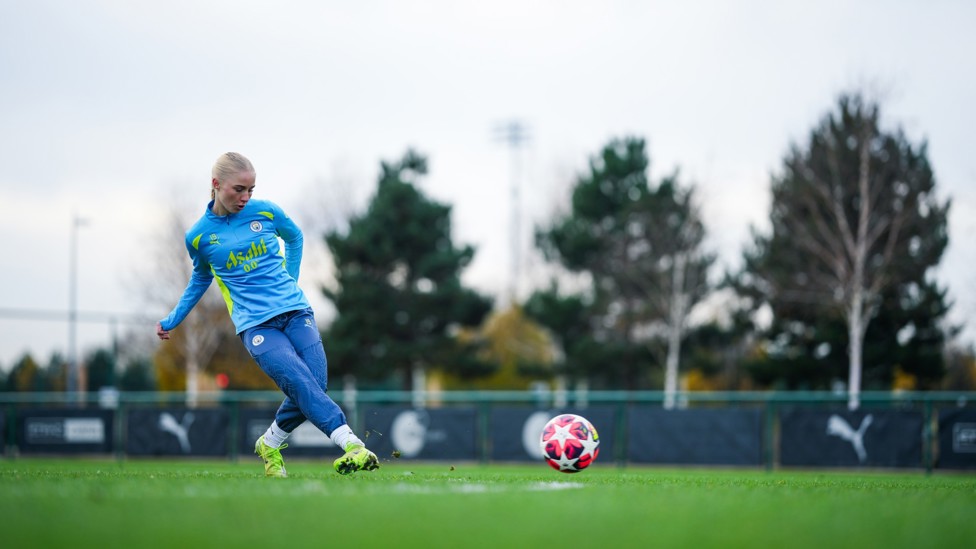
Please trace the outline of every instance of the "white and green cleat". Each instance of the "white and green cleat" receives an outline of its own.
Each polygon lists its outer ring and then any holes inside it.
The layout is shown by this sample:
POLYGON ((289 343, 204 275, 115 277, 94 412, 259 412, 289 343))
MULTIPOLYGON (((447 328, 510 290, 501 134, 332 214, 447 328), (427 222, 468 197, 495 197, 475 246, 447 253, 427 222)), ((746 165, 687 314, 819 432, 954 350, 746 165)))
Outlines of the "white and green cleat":
POLYGON ((335 470, 340 474, 345 475, 358 471, 371 471, 379 468, 379 463, 375 454, 364 447, 364 445, 351 443, 346 446, 344 455, 334 461, 335 470))
POLYGON ((263 435, 257 439, 255 446, 255 453, 263 459, 265 467, 265 476, 276 478, 286 478, 287 474, 280 450, 286 448, 288 444, 284 444, 278 448, 273 448, 266 444, 263 435))

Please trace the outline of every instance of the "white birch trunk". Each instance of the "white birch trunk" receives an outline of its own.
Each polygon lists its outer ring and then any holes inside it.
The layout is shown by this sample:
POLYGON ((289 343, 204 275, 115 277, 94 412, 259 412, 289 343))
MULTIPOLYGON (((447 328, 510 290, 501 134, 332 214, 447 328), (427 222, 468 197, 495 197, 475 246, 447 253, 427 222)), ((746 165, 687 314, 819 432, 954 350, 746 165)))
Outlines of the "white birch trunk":
POLYGON ((343 400, 344 412, 350 424, 354 424, 357 413, 357 406, 358 394, 355 375, 347 374, 343 378, 343 400))
MULTIPOLYGON (((202 317, 198 316, 185 324, 186 338, 185 345, 186 367, 186 403, 189 408, 196 408, 199 403, 199 378, 202 367, 210 361, 216 351, 219 340, 218 335, 219 328, 213 324, 208 324, 202 317)), ((200 315, 203 311, 197 311, 196 315, 200 315)))
POLYGON ((589 386, 588 381, 584 379, 581 379, 576 382, 575 395, 575 404, 577 407, 582 409, 588 407, 588 396, 589 386))
POLYGON ((668 346, 665 373, 665 392, 664 407, 667 409, 674 409, 677 390, 677 384, 680 348, 680 332, 672 327, 669 329, 668 346))
POLYGON ((199 401, 199 364, 194 355, 190 354, 187 358, 186 365, 186 404, 188 408, 197 408, 199 401))
POLYGON ((678 383, 678 370, 680 357, 681 341, 684 329, 688 297, 684 289, 685 270, 687 261, 687 254, 676 254, 672 274, 671 297, 668 332, 668 346, 665 369, 664 409, 674 409, 678 383))
POLYGON ((868 139, 863 139, 861 146, 859 177, 859 194, 860 208, 858 220, 853 269, 853 283, 849 286, 852 290, 851 301, 848 317, 849 339, 849 392, 848 409, 853 410, 859 409, 862 371, 863 340, 867 319, 865 314, 866 286, 865 288, 868 253, 868 230, 870 211, 873 206, 869 191, 869 170, 868 139))
POLYGON ((856 292, 849 319, 849 376, 848 389, 849 393, 848 408, 855 411, 859 408, 860 400, 862 368, 863 328, 862 330, 863 321, 861 299, 861 292, 856 292))
POLYGON ((423 408, 426 404, 426 374, 424 366, 415 365, 411 371, 413 392, 412 396, 413 406, 416 408, 423 408))
POLYGON ((568 403, 568 397, 567 392, 568 382, 566 374, 560 374, 555 377, 554 384, 553 407, 557 409, 563 409, 567 407, 568 403))

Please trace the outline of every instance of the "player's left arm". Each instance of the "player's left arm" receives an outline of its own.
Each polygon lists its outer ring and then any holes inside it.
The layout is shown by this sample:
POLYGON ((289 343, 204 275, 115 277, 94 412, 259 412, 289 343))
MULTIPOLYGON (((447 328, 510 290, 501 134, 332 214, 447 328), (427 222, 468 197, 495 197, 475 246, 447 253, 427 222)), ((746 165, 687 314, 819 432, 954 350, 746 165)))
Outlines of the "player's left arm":
POLYGON ((279 207, 275 204, 274 209, 274 219, 276 234, 281 238, 285 245, 285 269, 293 279, 297 281, 299 277, 300 267, 303 251, 303 233, 296 223, 279 207))
POLYGON ((198 249, 199 235, 192 239, 189 233, 186 239, 186 247, 193 265, 189 282, 177 304, 167 317, 157 323, 157 335, 162 339, 169 339, 169 332, 181 323, 201 298, 209 287, 214 277, 210 263, 198 249))

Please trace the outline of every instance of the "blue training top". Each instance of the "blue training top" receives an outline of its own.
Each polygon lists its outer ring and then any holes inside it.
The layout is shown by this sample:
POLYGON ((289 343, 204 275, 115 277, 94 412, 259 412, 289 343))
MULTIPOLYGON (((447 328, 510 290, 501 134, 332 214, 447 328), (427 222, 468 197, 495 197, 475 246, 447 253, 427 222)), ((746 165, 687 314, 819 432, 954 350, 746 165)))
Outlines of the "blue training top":
POLYGON ((265 200, 251 199, 239 213, 219 216, 212 212, 213 201, 209 202, 205 214, 186 232, 185 245, 194 265, 191 278, 179 302, 167 317, 159 322, 164 330, 171 330, 181 323, 210 286, 212 280, 216 279, 238 334, 281 313, 310 307, 304 294, 297 284, 303 247, 303 236, 301 230, 276 204, 265 200), (279 245, 278 236, 286 243, 283 251, 279 245))

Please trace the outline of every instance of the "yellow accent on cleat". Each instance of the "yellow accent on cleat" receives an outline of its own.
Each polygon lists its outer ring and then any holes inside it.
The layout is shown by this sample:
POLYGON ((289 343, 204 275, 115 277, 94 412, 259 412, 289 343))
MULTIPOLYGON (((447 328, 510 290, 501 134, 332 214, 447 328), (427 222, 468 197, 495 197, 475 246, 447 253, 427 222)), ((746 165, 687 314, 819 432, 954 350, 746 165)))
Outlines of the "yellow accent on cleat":
POLYGON ((346 475, 358 471, 371 471, 379 468, 378 460, 375 454, 359 444, 350 444, 346 446, 346 453, 334 462, 335 469, 339 474, 346 475))
POLYGON ((280 450, 285 448, 289 445, 284 444, 278 448, 273 448, 266 444, 263 435, 257 439, 255 446, 255 453, 263 459, 265 467, 265 476, 277 478, 286 478, 287 474, 280 450))

